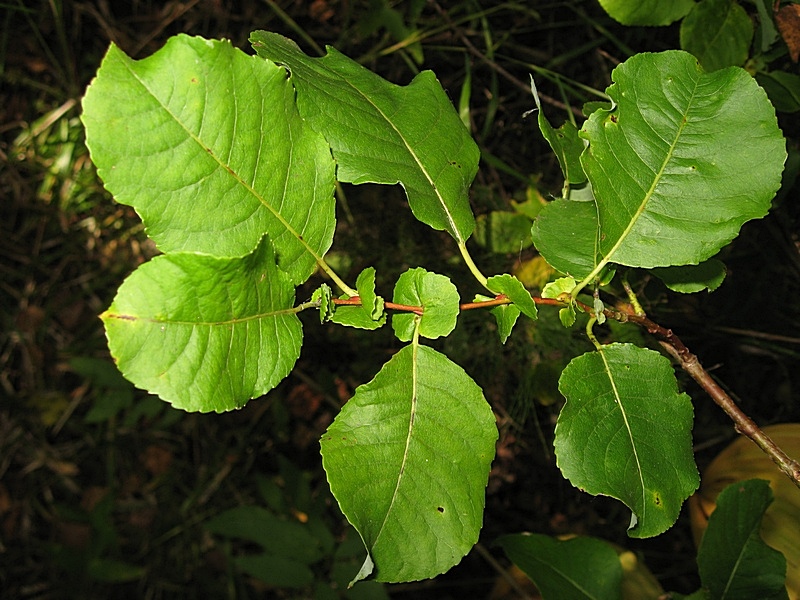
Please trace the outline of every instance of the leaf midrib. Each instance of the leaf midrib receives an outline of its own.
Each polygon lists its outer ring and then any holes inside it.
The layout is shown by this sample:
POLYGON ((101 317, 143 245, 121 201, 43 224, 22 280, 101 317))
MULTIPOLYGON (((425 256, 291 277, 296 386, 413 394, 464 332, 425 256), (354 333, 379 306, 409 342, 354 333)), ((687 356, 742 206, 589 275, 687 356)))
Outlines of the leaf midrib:
POLYGON ((603 348, 599 348, 599 353, 603 361, 604 367, 614 395, 615 402, 618 407, 624 423, 631 444, 631 448, 636 462, 636 470, 640 481, 642 504, 642 514, 637 516, 639 523, 643 523, 645 519, 647 510, 646 491, 642 468, 638 453, 635 437, 632 431, 631 426, 628 420, 626 411, 622 403, 622 399, 616 385, 614 377, 603 348))
MULTIPOLYGON (((699 79, 695 79, 694 88, 684 110, 681 115, 680 123, 673 140, 665 157, 649 188, 645 193, 642 201, 622 233, 608 252, 592 271, 575 289, 579 291, 594 280, 608 263, 612 262, 613 257, 625 241, 640 217, 645 211, 674 153, 676 147, 688 122, 687 118, 697 91, 699 79)), ((598 233, 596 243, 602 234, 602 225, 599 219, 599 208, 598 210, 598 233)), ((595 247, 599 250, 598 243, 595 247)), ((578 293, 574 290, 573 295, 578 293)))
MULTIPOLYGON (((290 223, 271 205, 263 195, 258 192, 240 176, 236 170, 222 161, 209 146, 205 144, 199 136, 194 134, 161 100, 150 88, 132 67, 134 60, 130 58, 119 50, 122 58, 122 63, 131 75, 146 91, 161 108, 165 112, 177 123, 194 142, 223 169, 231 175, 237 183, 247 191, 278 220, 281 225, 293 236, 318 263, 322 261, 322 257, 307 243, 302 235, 294 229, 290 223)), ((286 174, 284 190, 288 184, 289 174, 286 174)), ((264 143, 262 138, 262 143, 259 148, 259 154, 264 143)), ((205 120, 205 108, 202 116, 205 120)), ((291 125, 288 126, 291 131, 291 125)))
MULTIPOLYGON (((378 112, 381 117, 392 129, 403 144, 415 163, 423 174, 435 196, 443 209, 455 239, 459 244, 466 241, 462 236, 443 197, 423 162, 418 156, 402 132, 387 115, 368 95, 346 78, 322 64, 325 74, 333 76, 337 80, 353 90, 378 112)), ((316 59, 304 57, 308 60, 322 60, 327 57, 316 59)), ((307 79, 308 84, 314 84, 307 79)), ((304 65, 300 63, 301 70, 304 65)), ((389 81, 387 85, 393 85, 389 81)), ((290 71, 294 70, 289 66, 290 71)), ((322 92, 327 92, 323 88, 322 92)))

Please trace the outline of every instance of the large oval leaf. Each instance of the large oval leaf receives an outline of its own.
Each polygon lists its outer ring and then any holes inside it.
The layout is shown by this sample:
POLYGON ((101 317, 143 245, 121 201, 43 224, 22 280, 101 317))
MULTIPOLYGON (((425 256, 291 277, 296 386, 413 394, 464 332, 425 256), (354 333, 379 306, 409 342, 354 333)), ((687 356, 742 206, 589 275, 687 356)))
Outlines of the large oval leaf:
POLYGON ((615 83, 606 91, 616 103, 615 109, 594 111, 581 132, 591 142, 581 159, 592 186, 599 214, 599 247, 604 261, 645 268, 698 263, 714 255, 737 235, 743 222, 766 215, 779 184, 787 151, 772 106, 763 91, 745 70, 734 67, 705 74, 693 56, 681 51, 636 55, 617 67, 611 75, 615 83))
POLYGON ((82 117, 92 158, 109 191, 122 203, 133 206, 145 222, 148 234, 163 251, 194 251, 221 256, 241 256, 252 250, 266 231, 275 246, 281 266, 297 284, 308 278, 315 268, 316 260, 330 248, 334 226, 334 165, 327 142, 300 119, 294 103, 294 91, 282 68, 233 48, 228 42, 211 41, 181 35, 171 38, 161 50, 147 59, 134 61, 112 44, 85 96, 82 117))
POLYGON ((294 42, 280 35, 263 31, 254 31, 250 39, 258 55, 287 66, 297 91, 297 104, 301 114, 314 128, 325 136, 332 148, 338 165, 337 176, 340 181, 363 183, 403 184, 415 217, 435 229, 448 231, 458 242, 464 243, 474 230, 474 218, 469 204, 468 191, 477 170, 479 151, 433 73, 429 71, 421 72, 408 86, 402 87, 390 83, 329 46, 326 57, 311 59, 294 42))
POLYGON ((299 356, 302 336, 301 323, 293 310, 294 288, 287 274, 278 268, 269 242, 265 239, 254 252, 242 258, 220 258, 192 253, 175 253, 159 256, 137 268, 123 283, 109 309, 100 316, 105 325, 110 350, 121 372, 137 386, 156 394, 176 407, 191 411, 225 411, 241 407, 250 399, 266 393, 288 374, 299 356))
POLYGON ((407 581, 433 577, 456 565, 476 542, 482 523, 485 489, 497 434, 494 416, 480 389, 464 371, 444 356, 428 347, 412 344, 399 351, 368 384, 359 387, 321 440, 323 463, 332 491, 345 515, 360 533, 369 554, 357 580, 369 575, 374 562, 378 580, 390 582, 407 581))
POLYGON ((693 411, 689 396, 677 392, 677 383, 669 361, 656 352, 628 344, 611 344, 573 359, 564 370, 559 381, 559 390, 568 399, 558 418, 554 445, 558 464, 563 474, 576 486, 590 493, 615 497, 625 503, 633 512, 629 534, 633 537, 651 537, 666 531, 677 519, 682 503, 700 484, 693 456, 691 434, 693 411))

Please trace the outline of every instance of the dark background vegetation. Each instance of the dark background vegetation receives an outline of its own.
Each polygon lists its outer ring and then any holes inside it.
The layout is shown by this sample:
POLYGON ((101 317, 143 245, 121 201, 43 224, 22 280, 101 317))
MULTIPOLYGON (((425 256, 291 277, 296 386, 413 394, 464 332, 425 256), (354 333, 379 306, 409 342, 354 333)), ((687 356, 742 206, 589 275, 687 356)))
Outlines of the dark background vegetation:
MULTIPOLYGON (((558 167, 526 112, 533 107, 528 74, 535 74, 550 121, 559 122, 609 84, 612 67, 633 53, 678 48, 677 28, 623 28, 607 18, 594 0, 550 2, 398 2, 391 5, 378 0, 121 2, 8 1, 0 8, 0 318, 0 595, 4 598, 289 598, 313 596, 312 590, 276 590, 237 573, 225 557, 238 548, 204 530, 202 522, 232 506, 264 504, 265 488, 283 496, 284 519, 300 521, 312 510, 339 541, 348 530, 327 489, 316 441, 358 384, 368 381, 397 346, 389 330, 372 334, 315 324, 314 314, 305 319, 305 343, 297 370, 271 394, 234 413, 203 415, 178 412, 126 384, 113 369, 98 318, 127 274, 155 253, 132 209, 114 204, 97 179, 83 142, 79 101, 111 40, 136 59, 151 55, 174 33, 229 39, 247 52, 249 31, 262 28, 286 34, 313 56, 313 43, 332 45, 395 83, 407 84, 419 69, 434 69, 455 104, 470 74, 472 131, 485 157, 473 191, 473 208, 479 214, 502 208, 535 188, 546 197, 560 189, 558 167), (416 46, 403 41, 412 30, 420 35, 416 46)), ((630 514, 617 502, 581 494, 559 475, 551 451, 554 422, 561 404, 553 385, 565 358, 585 345, 582 333, 565 333, 547 320, 500 346, 487 315, 469 313, 443 348, 481 384, 497 415, 501 436, 489 486, 482 544, 449 573, 432 581, 384 587, 392 598, 486 598, 507 561, 491 543, 500 533, 593 534, 637 551, 665 588, 686 593, 697 587, 694 549, 685 517, 659 539, 635 541, 624 536, 630 514)), ((642 282, 647 311, 653 319, 673 328, 759 424, 799 420, 797 400, 800 383, 800 266, 797 188, 783 190, 768 218, 746 225, 739 239, 724 253, 730 276, 717 293, 678 297, 651 282, 642 282)), ((349 281, 366 265, 378 268, 380 292, 388 296, 399 271, 417 265, 452 276, 465 298, 476 291, 448 238, 414 221, 398 188, 346 187, 333 254, 340 273, 349 281)), ((680 373, 697 409, 695 438, 700 468, 735 435, 730 421, 680 373)), ((503 272, 533 255, 527 250, 501 256, 475 248, 476 258, 487 273, 503 272)), ((791 147, 797 147, 798 126, 790 115, 779 115, 791 147)), ((319 564, 318 580, 330 588, 330 560, 319 564)))

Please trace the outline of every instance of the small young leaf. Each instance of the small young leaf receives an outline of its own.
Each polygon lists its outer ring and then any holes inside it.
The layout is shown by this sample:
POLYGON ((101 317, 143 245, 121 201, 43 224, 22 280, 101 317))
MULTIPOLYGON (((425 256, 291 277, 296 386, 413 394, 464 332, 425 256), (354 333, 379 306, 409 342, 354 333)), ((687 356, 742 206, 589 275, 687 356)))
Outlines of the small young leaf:
POLYGON ((577 128, 572 122, 566 121, 557 129, 553 128, 544 115, 533 77, 531 75, 531 90, 537 107, 539 128, 543 136, 550 146, 558 160, 565 180, 566 185, 576 185, 585 182, 587 178, 580 161, 580 156, 587 143, 579 137, 577 128))
POLYGON ((490 277, 487 282, 487 287, 492 291, 498 294, 503 294, 510 299, 521 312, 530 318, 534 320, 538 317, 538 311, 535 303, 530 293, 516 277, 507 274, 490 277))
POLYGON ((542 298, 552 299, 556 299, 560 297, 564 294, 570 294, 576 285, 576 280, 572 277, 569 276, 556 279, 556 280, 545 285, 542 291, 542 298))
POLYGON ((717 259, 712 258, 697 265, 691 265, 652 269, 652 273, 658 277, 669 289, 681 293, 693 293, 705 290, 714 291, 722 284, 726 275, 726 266, 717 259))
POLYGON ((320 323, 324 323, 330 320, 334 317, 336 311, 336 307, 332 300, 332 291, 329 285, 324 283, 312 293, 311 302, 319 302, 319 311, 320 323))
POLYGON ((370 317, 376 320, 380 319, 384 314, 384 299, 375 294, 375 269, 372 267, 368 267, 361 272, 358 277, 356 283, 356 287, 364 309, 370 317))
POLYGON ((221 412, 241 407, 250 399, 264 394, 273 388, 290 372, 299 355, 302 337, 301 323, 293 310, 294 287, 288 275, 277 267, 271 245, 266 236, 256 250, 241 258, 220 258, 191 253, 176 253, 158 256, 137 268, 121 285, 111 307, 100 316, 105 326, 110 351, 123 375, 136 385, 157 395, 174 406, 188 411, 221 412))
POLYGON ((684 17, 694 5, 694 0, 671 0, 667 2, 663 0, 600 0, 600 4, 612 18, 625 25, 660 26, 664 26, 684 17))
POLYGON ((697 560, 702 584, 709 589, 713 598, 725 598, 731 600, 757 598, 771 599, 788 598, 785 587, 786 561, 781 553, 765 544, 759 533, 762 517, 774 498, 768 481, 754 479, 746 481, 733 483, 723 490, 718 497, 716 509, 711 515, 698 552, 697 560))
POLYGON ((464 371, 440 353, 424 346, 412 344, 399 351, 381 370, 371 382, 358 388, 321 439, 323 463, 332 491, 345 515, 359 532, 368 550, 367 561, 356 579, 369 575, 374 561, 379 581, 406 581, 434 577, 458 563, 477 540, 482 523, 485 488, 497 437, 495 418, 480 389, 464 371))
POLYGON ((407 194, 411 209, 416 218, 437 230, 446 230, 457 242, 464 243, 474 230, 474 220, 467 193, 477 171, 480 152, 433 73, 429 71, 420 72, 406 88, 392 84, 330 47, 325 57, 315 59, 305 55, 294 42, 280 35, 256 30, 249 38, 258 55, 287 66, 291 74, 290 80, 297 90, 297 106, 304 119, 328 140, 337 163, 337 176, 340 182, 402 184, 407 194))
POLYGON ((605 262, 647 268, 698 263, 714 255, 737 235, 743 222, 764 216, 778 187, 786 155, 785 142, 777 125, 774 108, 750 74, 736 66, 705 74, 693 56, 680 50, 636 55, 614 69, 607 93, 616 103, 614 110, 594 112, 583 125, 582 134, 590 143, 581 160, 591 182, 599 217, 599 248, 605 262))
POLYGON ((505 344, 513 329, 520 314, 520 310, 516 305, 505 305, 497 306, 490 310, 496 320, 498 328, 498 332, 502 344, 505 344))
MULTIPOLYGON (((385 303, 383 298, 375 294, 375 271, 374 267, 368 267, 361 272, 357 279, 356 286, 361 302, 361 306, 339 306, 332 320, 339 324, 367 330, 373 330, 382 327, 387 319, 384 307, 385 303)), ((342 296, 343 300, 347 296, 342 296)))
POLYGON ((295 106, 293 89, 282 68, 233 48, 230 43, 177 35, 153 56, 135 62, 112 44, 84 98, 82 118, 92 159, 107 187, 118 202, 132 206, 143 219, 148 234, 162 251, 192 251, 227 257, 241 256, 253 250, 266 231, 276 250, 280 265, 297 285, 307 279, 315 270, 317 261, 331 245, 335 223, 333 191, 335 166, 328 144, 302 120, 295 106))
MULTIPOLYGON (((455 327, 459 310, 460 297, 456 288, 446 276, 428 272, 422 268, 413 268, 402 274, 396 284, 392 302, 409 306, 422 307, 423 311, 419 327, 419 334, 423 337, 434 339, 448 335, 455 327)), ((414 332, 416 315, 412 313, 397 313, 392 316, 392 325, 396 335, 402 341, 411 341, 414 332)))
POLYGON ((629 534, 633 537, 650 537, 665 532, 677 519, 682 503, 698 486, 699 478, 692 451, 692 405, 687 395, 678 393, 676 379, 669 361, 656 352, 628 344, 610 344, 597 351, 573 359, 563 372, 559 382, 559 389, 567 400, 558 418, 554 442, 558 465, 565 476, 576 486, 591 494, 607 495, 623 501, 633 512, 629 534))
POLYGON ((747 59, 754 32, 753 23, 745 10, 739 3, 732 0, 702 0, 693 7, 681 24, 680 33, 680 47, 696 56, 705 70, 709 72, 731 66, 742 66, 747 59))
POLYGON ((616 551, 604 541, 588 537, 578 537, 562 541, 544 535, 532 534, 503 535, 497 541, 507 555, 535 584, 544 600, 616 600, 621 598, 622 568, 616 551))

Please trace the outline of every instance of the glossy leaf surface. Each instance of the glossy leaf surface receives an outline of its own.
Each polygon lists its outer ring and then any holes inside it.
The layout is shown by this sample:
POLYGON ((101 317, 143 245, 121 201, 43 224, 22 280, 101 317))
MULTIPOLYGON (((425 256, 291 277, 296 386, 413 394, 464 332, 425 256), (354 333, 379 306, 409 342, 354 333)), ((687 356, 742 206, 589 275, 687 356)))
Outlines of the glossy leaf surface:
POLYGON ((359 387, 324 435, 321 442, 323 462, 332 491, 343 512, 360 533, 370 555, 357 578, 368 576, 374 563, 379 581, 406 581, 432 577, 457 564, 477 540, 482 521, 485 489, 497 434, 494 417, 479 388, 463 370, 441 354, 425 346, 411 344, 398 352, 368 384, 359 387))
POLYGON ((242 258, 220 258, 191 253, 176 253, 158 256, 137 268, 123 283, 109 309, 102 314, 111 353, 122 373, 138 387, 156 394, 176 407, 190 411, 221 412, 241 407, 250 399, 265 394, 290 372, 300 352, 302 337, 301 324, 293 310, 294 287, 288 275, 278 268, 269 241, 265 238, 254 252, 242 258))
POLYGON ((280 266, 298 283, 306 280, 315 268, 316 259, 330 248, 334 226, 334 165, 327 142, 301 119, 294 104, 294 91, 282 68, 233 48, 229 43, 181 35, 171 38, 162 49, 150 57, 136 62, 112 44, 83 101, 83 117, 91 156, 106 186, 119 202, 133 206, 144 221, 147 233, 163 251, 195 251, 221 256, 241 256, 253 250, 265 232, 276 247, 280 266))
POLYGON ((558 464, 562 472, 573 484, 589 493, 615 497, 625 503, 633 512, 629 533, 633 537, 651 537, 666 531, 677 519, 682 503, 698 487, 699 479, 693 456, 691 431, 693 412, 689 397, 678 393, 676 380, 669 361, 656 352, 628 344, 610 344, 597 351, 574 358, 560 376, 559 389, 567 401, 558 418, 554 445, 558 464))
POLYGON ((595 111, 581 130, 591 144, 581 159, 591 182, 599 217, 599 248, 604 261, 645 268, 698 263, 712 256, 735 237, 744 221, 764 216, 778 187, 787 151, 772 108, 764 92, 747 72, 736 67, 705 74, 691 55, 677 50, 654 54, 637 54, 616 68, 612 75, 614 84, 606 91, 616 103, 615 109, 595 111))
POLYGON ((337 162, 337 177, 341 182, 402 184, 415 217, 435 229, 448 231, 458 242, 465 242, 474 229, 474 218, 469 204, 468 191, 477 170, 479 151, 433 73, 425 71, 417 75, 409 85, 402 87, 392 84, 330 47, 325 57, 315 59, 308 56, 291 40, 274 33, 255 31, 250 38, 257 55, 287 66, 291 74, 290 80, 297 90, 297 104, 302 116, 328 140, 337 162))

